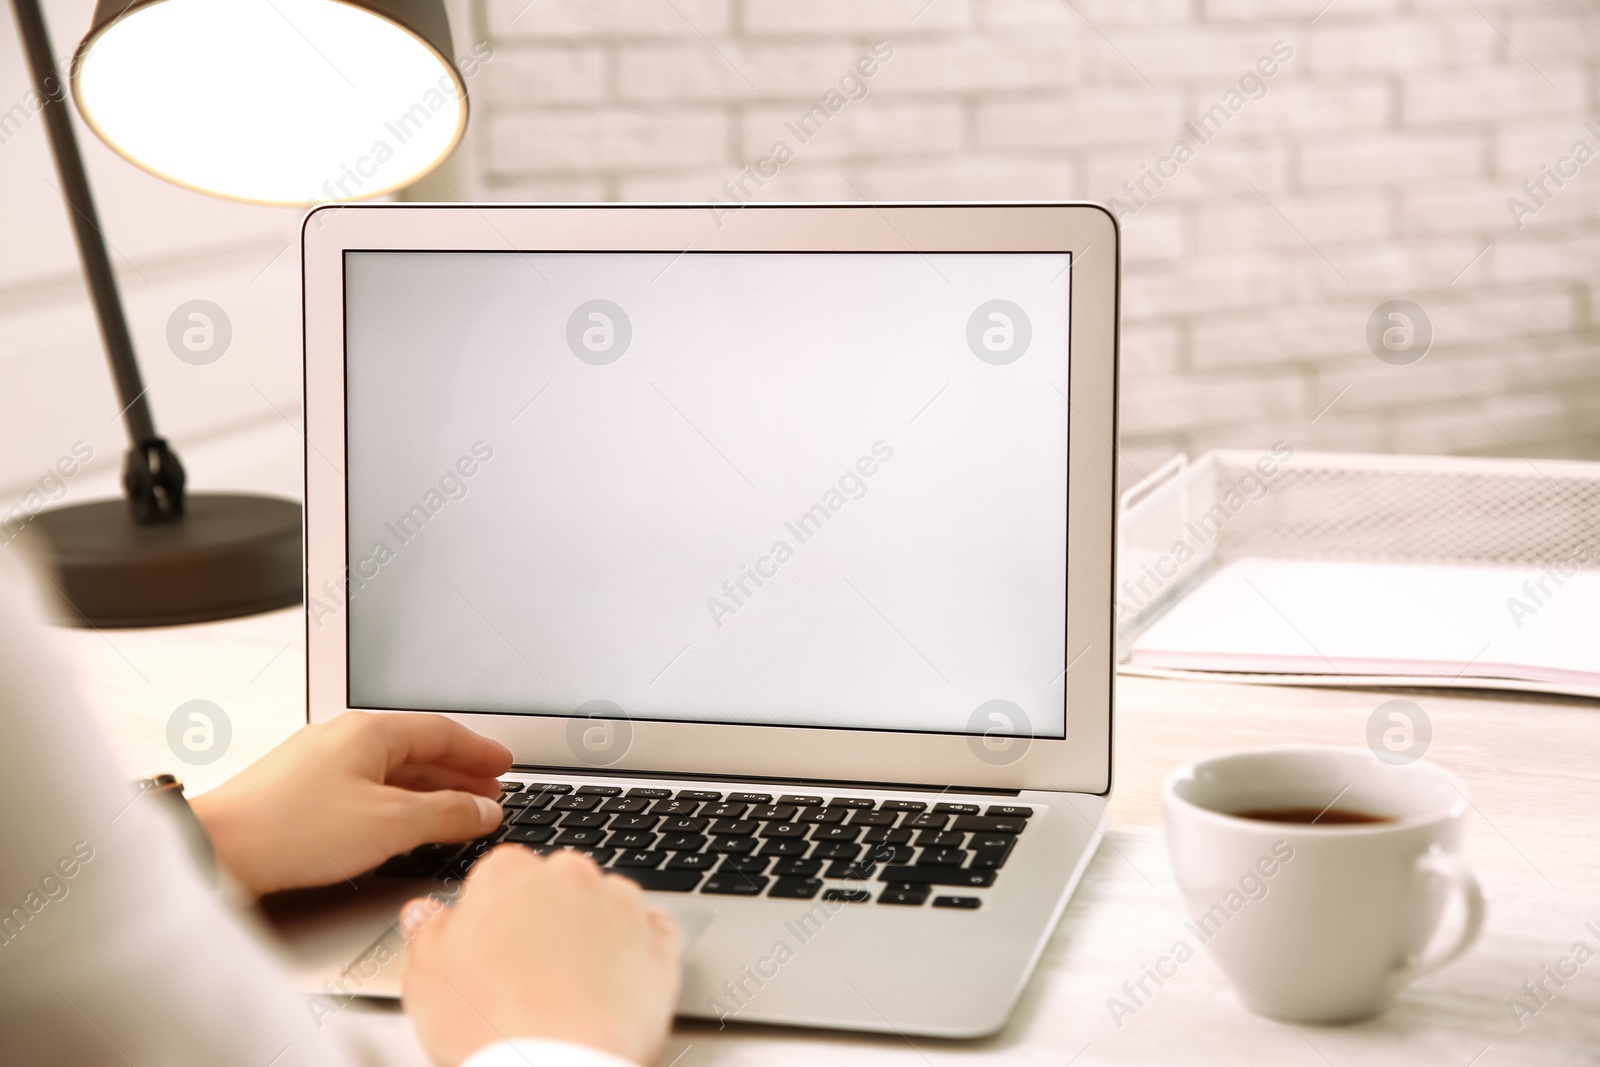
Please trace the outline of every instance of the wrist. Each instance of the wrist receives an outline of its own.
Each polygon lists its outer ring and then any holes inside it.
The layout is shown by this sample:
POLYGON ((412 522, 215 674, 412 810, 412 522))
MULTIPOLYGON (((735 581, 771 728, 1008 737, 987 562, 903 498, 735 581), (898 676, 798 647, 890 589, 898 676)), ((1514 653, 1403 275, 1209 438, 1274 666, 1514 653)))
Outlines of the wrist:
POLYGON ((239 848, 238 843, 246 839, 245 820, 226 784, 192 798, 189 802, 190 809, 208 837, 219 867, 227 873, 233 882, 253 899, 271 891, 272 887, 259 885, 241 859, 249 852, 239 848))

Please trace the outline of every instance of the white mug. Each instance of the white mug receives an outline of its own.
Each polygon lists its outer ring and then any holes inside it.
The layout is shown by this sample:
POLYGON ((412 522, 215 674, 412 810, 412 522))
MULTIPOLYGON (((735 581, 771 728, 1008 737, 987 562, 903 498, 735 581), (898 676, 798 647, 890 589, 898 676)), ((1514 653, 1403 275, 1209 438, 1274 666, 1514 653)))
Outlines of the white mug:
POLYGON ((1248 1008, 1268 1017, 1322 1024, 1350 1022, 1383 1012, 1406 984, 1457 959, 1469 948, 1482 928, 1485 906, 1482 891, 1461 857, 1467 798, 1455 775, 1427 764, 1391 765, 1360 749, 1280 748, 1243 752, 1199 761, 1173 771, 1163 786, 1163 806, 1172 866, 1191 915, 1189 929, 1209 950, 1248 1008), (1236 812, 1323 808, 1382 816, 1388 821, 1345 824, 1279 822, 1242 818, 1236 812), (1428 952, 1451 895, 1463 901, 1463 926, 1448 946, 1428 952))

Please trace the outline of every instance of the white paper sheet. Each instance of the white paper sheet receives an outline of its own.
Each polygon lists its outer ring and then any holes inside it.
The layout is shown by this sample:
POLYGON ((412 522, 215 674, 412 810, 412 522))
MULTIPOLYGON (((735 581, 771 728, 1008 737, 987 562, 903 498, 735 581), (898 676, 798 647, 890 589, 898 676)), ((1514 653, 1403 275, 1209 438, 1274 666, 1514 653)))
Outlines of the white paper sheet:
POLYGON ((1425 564, 1399 564, 1246 558, 1224 565, 1134 642, 1130 664, 1134 669, 1236 672, 1263 675, 1323 676, 1328 681, 1369 684, 1380 677, 1417 679, 1412 684, 1521 682, 1548 691, 1600 695, 1600 570, 1580 570, 1566 576, 1536 568, 1425 564))

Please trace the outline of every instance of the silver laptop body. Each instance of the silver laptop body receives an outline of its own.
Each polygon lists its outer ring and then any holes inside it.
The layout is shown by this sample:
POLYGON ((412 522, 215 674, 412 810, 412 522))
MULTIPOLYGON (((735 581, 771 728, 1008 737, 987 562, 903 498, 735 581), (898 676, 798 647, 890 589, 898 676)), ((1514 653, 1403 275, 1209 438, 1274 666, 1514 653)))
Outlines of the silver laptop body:
MULTIPOLYGON (((958 1037, 988 1034, 1004 1024, 1103 831, 1110 769, 1119 234, 1108 212, 1080 204, 356 206, 317 208, 304 221, 308 698, 312 723, 355 709, 443 713, 507 744, 515 755, 501 840, 586 850, 680 918, 687 940, 683 1016, 958 1037)), ((283 908, 307 987, 331 993, 393 997, 404 952, 392 909, 416 892, 453 893, 487 841, 408 853, 308 909, 283 908)))

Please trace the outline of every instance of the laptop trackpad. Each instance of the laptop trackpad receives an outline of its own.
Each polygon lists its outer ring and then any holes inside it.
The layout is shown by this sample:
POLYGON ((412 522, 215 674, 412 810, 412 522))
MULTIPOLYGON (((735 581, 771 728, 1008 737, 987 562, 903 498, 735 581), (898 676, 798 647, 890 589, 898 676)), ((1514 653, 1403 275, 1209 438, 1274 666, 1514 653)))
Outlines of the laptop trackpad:
MULTIPOLYGON (((399 998, 405 961, 405 941, 398 924, 398 913, 406 901, 438 891, 438 881, 383 878, 367 875, 350 884, 275 894, 261 902, 268 927, 277 935, 296 993, 399 998)), ((661 900, 680 923, 685 954, 703 937, 717 913, 716 906, 690 898, 661 900)))

